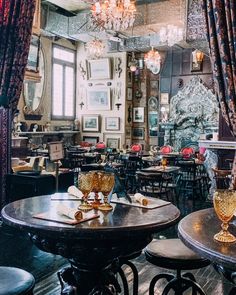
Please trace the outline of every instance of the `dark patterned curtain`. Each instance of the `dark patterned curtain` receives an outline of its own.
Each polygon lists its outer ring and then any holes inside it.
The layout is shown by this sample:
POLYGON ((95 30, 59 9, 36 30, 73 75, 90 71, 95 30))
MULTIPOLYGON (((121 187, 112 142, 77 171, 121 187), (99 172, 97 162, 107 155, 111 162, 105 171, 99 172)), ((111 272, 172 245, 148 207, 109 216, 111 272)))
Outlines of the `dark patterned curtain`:
MULTIPOLYGON (((205 16, 211 59, 215 85, 215 89, 217 94, 223 116, 230 128, 233 135, 236 136, 236 0, 202 0, 203 9, 205 16)), ((234 188, 236 188, 236 155, 235 155, 232 172, 234 188)))
POLYGON ((27 62, 28 55, 31 36, 32 24, 35 7, 35 0, 0 0, 0 208, 7 202, 5 194, 5 176, 10 170, 10 158, 11 136, 11 122, 12 115, 16 110, 22 87, 24 77, 24 73, 27 62))

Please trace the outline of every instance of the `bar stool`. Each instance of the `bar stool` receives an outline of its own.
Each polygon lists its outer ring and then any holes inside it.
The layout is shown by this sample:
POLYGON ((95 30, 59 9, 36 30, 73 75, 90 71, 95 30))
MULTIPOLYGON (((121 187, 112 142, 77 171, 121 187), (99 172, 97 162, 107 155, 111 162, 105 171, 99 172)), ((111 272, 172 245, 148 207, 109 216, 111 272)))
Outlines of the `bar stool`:
POLYGON ((1 266, 0 269, 0 295, 33 295, 33 291, 35 284, 35 280, 33 276, 28 272, 22 269, 17 268, 13 267, 9 267, 1 266))
POLYGON ((163 291, 161 295, 167 295, 171 290, 175 291, 175 294, 181 294, 188 289, 192 288, 193 295, 194 294, 206 295, 204 291, 196 281, 196 280, 192 273, 186 273, 182 275, 181 272, 183 270, 190 270, 202 268, 210 264, 208 260, 200 257, 195 253, 183 244, 180 239, 166 239, 164 240, 154 240, 145 248, 145 252, 146 260, 156 266, 165 268, 170 269, 176 270, 176 276, 172 274, 168 273, 161 273, 155 276, 151 281, 149 288, 149 295, 154 295, 154 288, 157 281, 161 279, 166 279, 168 282, 163 291))

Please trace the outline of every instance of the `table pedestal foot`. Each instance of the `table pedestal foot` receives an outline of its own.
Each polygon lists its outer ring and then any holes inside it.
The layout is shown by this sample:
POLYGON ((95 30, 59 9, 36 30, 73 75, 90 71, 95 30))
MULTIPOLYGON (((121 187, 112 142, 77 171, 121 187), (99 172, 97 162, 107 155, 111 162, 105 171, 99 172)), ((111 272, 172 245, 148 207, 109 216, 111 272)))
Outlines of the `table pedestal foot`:
POLYGON ((71 261, 71 267, 65 268, 58 272, 58 276, 61 286, 61 295, 114 295, 121 292, 121 288, 116 277, 118 270, 119 265, 118 260, 114 260, 114 262, 106 267, 95 269, 85 269, 81 266, 71 261))

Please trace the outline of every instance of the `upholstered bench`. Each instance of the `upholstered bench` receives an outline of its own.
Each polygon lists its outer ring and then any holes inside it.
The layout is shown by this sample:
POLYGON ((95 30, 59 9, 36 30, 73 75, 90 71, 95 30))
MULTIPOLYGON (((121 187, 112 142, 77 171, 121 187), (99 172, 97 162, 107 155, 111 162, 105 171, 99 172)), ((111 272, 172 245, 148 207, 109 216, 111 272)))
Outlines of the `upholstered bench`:
POLYGON ((199 256, 183 244, 180 239, 166 239, 164 240, 154 240, 145 248, 145 252, 146 260, 156 266, 168 269, 172 269, 177 271, 176 276, 172 274, 168 273, 161 273, 156 275, 151 281, 149 288, 149 294, 154 295, 154 288, 157 281, 161 279, 166 279, 168 282, 163 291, 161 295, 167 295, 171 289, 177 294, 180 294, 186 290, 192 287, 193 294, 198 294, 205 295, 204 291, 196 282, 195 278, 192 273, 186 273, 182 275, 181 272, 183 270, 189 270, 198 269, 206 266, 210 264, 210 261, 199 256))
POLYGON ((0 267, 0 295, 32 295, 33 293, 33 289, 35 285, 35 280, 33 276, 31 274, 24 270, 18 268, 12 267, 7 267, 4 266, 0 267))

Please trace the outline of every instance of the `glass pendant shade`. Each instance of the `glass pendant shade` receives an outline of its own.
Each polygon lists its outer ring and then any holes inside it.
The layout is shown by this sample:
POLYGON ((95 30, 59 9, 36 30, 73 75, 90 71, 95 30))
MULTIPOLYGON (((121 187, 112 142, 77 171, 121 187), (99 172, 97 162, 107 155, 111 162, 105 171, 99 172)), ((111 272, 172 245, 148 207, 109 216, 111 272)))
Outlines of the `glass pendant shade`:
POLYGON ((105 46, 105 45, 103 41, 98 39, 95 39, 86 43, 86 50, 89 57, 93 58, 97 58, 101 57, 104 52, 105 46))

